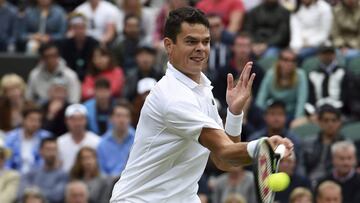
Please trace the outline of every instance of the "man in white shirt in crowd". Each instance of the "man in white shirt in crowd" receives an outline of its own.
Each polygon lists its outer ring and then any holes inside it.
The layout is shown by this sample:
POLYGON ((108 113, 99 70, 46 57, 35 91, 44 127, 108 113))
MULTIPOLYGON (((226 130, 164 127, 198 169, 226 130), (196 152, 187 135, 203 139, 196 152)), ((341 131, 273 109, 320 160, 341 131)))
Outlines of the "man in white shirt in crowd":
POLYGON ((66 124, 69 131, 59 137, 57 141, 58 143, 60 158, 62 162, 62 166, 65 171, 69 172, 73 164, 76 156, 78 152, 82 147, 87 146, 96 149, 100 141, 99 136, 91 132, 86 130, 87 118, 87 111, 85 107, 81 104, 72 104, 66 108, 65 114, 66 120, 66 124))
MULTIPOLYGON (((136 132, 134 144, 125 169, 121 175, 120 179, 114 187, 110 203, 138 203, 142 202, 191 203, 201 203, 197 194, 198 188, 197 184, 205 168, 209 155, 218 167, 223 170, 230 170, 237 166, 251 163, 257 141, 253 141, 249 143, 240 142, 240 138, 243 107, 251 93, 251 88, 255 75, 250 75, 252 63, 247 64, 235 87, 232 75, 228 76, 227 100, 229 105, 225 132, 211 91, 210 81, 200 72, 207 62, 210 48, 209 22, 201 11, 191 7, 184 7, 170 12, 165 27, 165 35, 164 44, 169 57, 168 68, 166 74, 151 91, 142 109, 136 132)), ((275 136, 267 139, 275 146, 281 143, 285 144, 288 151, 292 151, 293 145, 289 140, 275 136)))

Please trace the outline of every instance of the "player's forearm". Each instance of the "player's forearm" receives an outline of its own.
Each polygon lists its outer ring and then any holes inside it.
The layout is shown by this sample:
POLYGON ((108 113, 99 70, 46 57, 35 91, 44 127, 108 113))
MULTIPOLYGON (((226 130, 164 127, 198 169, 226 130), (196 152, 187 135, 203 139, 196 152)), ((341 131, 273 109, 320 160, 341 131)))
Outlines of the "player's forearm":
POLYGON ((240 166, 247 165, 251 164, 252 160, 252 159, 249 155, 247 149, 247 143, 243 142, 238 142, 240 143, 236 143, 228 144, 223 147, 218 151, 217 156, 223 161, 235 167, 240 166))

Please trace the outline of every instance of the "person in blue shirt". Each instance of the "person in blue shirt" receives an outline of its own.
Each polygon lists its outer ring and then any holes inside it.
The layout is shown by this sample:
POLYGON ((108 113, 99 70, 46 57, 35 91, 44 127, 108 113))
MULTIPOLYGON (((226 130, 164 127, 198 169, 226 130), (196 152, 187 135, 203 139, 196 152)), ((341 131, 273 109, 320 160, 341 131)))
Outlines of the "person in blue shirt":
POLYGON ((119 176, 125 167, 128 157, 131 148, 134 141, 135 132, 134 128, 130 126, 131 116, 131 108, 128 102, 121 100, 114 105, 111 116, 111 120, 113 128, 109 130, 103 135, 97 150, 99 163, 101 171, 105 174, 111 176, 119 176))
POLYGON ((14 45, 15 41, 14 34, 15 29, 16 13, 16 8, 10 4, 5 0, 0 0, 0 52, 4 52, 8 51, 10 45, 14 45))

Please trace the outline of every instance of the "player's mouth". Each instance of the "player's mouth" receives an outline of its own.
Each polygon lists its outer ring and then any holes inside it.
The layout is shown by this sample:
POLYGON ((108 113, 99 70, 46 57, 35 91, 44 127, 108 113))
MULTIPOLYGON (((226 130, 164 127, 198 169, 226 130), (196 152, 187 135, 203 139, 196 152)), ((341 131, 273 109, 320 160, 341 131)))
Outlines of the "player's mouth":
POLYGON ((194 61, 198 63, 202 62, 206 59, 203 57, 190 57, 190 60, 194 61))

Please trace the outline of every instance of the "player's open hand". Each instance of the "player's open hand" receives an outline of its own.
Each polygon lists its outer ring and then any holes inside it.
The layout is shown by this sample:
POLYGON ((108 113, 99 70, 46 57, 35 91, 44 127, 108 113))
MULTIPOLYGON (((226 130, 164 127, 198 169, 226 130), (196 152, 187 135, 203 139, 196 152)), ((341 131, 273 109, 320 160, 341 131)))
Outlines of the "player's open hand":
POLYGON ((227 77, 227 86, 226 99, 230 112, 236 115, 240 114, 242 111, 248 99, 250 98, 252 90, 252 85, 255 77, 255 73, 251 74, 251 70, 252 68, 253 62, 248 62, 243 69, 243 70, 240 76, 236 85, 234 85, 234 79, 232 75, 233 74, 228 74, 227 77))

